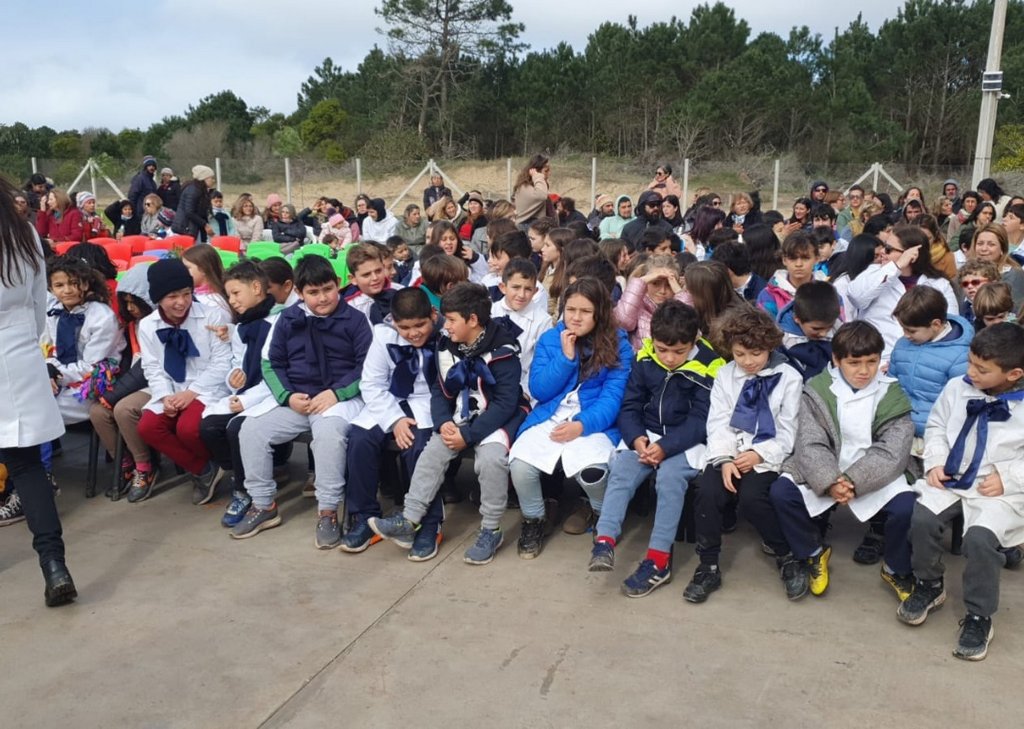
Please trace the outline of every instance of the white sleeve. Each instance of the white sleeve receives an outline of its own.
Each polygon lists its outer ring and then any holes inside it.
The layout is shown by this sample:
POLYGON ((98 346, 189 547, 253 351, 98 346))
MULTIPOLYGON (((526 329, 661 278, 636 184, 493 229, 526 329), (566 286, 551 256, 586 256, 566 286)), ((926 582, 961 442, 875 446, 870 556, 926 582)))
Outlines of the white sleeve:
MULTIPOLYGON (((200 373, 193 382, 189 383, 188 388, 200 396, 220 397, 227 394, 224 383, 232 364, 232 344, 222 340, 214 333, 204 328, 204 332, 209 352, 207 361, 202 364, 200 373)), ((225 310, 218 306, 207 306, 206 310, 207 314, 204 324, 214 327, 221 325, 231 325, 231 319, 225 310)))
POLYGON ((956 398, 955 390, 958 386, 955 380, 946 385, 932 407, 926 422, 924 441, 923 460, 925 474, 933 468, 944 466, 949 456, 950 448, 947 433, 948 424, 952 410, 952 404, 956 398))
POLYGON ((360 390, 368 415, 387 433, 396 421, 406 416, 390 389, 392 369, 385 342, 376 331, 364 361, 360 383, 360 390))
POLYGON ((156 333, 156 321, 151 321, 152 316, 159 318, 159 312, 155 311, 141 322, 138 329, 138 336, 141 354, 142 367, 154 402, 159 402, 165 397, 175 392, 173 381, 164 369, 163 362, 164 347, 156 333))
POLYGON ((238 327, 232 327, 230 342, 231 348, 231 365, 228 373, 225 379, 225 383, 233 392, 237 389, 231 387, 228 381, 233 371, 237 369, 239 370, 243 369, 245 346, 241 340, 238 331, 238 327))
POLYGON ((726 458, 732 458, 738 455, 736 445, 737 440, 735 433, 729 424, 735 404, 729 392, 726 380, 720 377, 722 371, 715 379, 710 396, 710 403, 707 424, 707 459, 709 463, 726 458))
POLYGON ((862 312, 868 308, 877 298, 882 288, 887 285, 892 285, 893 279, 898 281, 899 269, 892 261, 880 266, 871 265, 854 279, 850 282, 847 294, 849 299, 858 310, 862 312))
POLYGON ((65 384, 79 382, 89 375, 97 364, 116 351, 120 329, 115 315, 108 305, 100 303, 93 303, 87 307, 85 320, 77 338, 76 344, 82 343, 79 360, 68 364, 54 363, 63 376, 65 384))

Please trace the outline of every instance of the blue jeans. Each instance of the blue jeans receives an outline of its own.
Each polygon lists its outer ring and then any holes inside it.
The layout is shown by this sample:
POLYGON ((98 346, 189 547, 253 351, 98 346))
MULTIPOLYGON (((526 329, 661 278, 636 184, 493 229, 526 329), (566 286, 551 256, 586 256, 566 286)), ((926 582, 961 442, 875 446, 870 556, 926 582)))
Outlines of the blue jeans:
MULTIPOLYGON (((518 459, 514 459, 508 464, 514 488, 519 499, 521 513, 524 519, 540 519, 546 516, 541 477, 543 472, 537 467, 518 459)), ((608 471, 606 464, 593 464, 582 469, 575 479, 584 490, 594 512, 601 514, 608 471)))
POLYGON ((665 552, 671 551, 682 512, 688 482, 699 475, 699 471, 691 467, 684 452, 679 453, 666 459, 656 468, 640 462, 637 453, 632 450, 618 451, 613 457, 610 466, 610 473, 603 506, 596 530, 597 536, 607 536, 617 540, 621 533, 621 526, 626 514, 627 508, 637 489, 652 473, 656 472, 655 485, 657 496, 657 505, 649 545, 650 549, 665 552))

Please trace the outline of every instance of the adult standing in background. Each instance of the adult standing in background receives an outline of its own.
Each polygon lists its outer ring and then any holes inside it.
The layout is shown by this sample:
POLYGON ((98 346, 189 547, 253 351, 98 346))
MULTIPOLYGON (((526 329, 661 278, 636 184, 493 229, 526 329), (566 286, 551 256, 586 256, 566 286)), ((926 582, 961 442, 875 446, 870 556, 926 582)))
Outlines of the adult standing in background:
POLYGON ((158 192, 158 186, 155 180, 155 176, 157 168, 157 160, 151 156, 147 156, 143 159, 141 170, 132 178, 127 198, 131 203, 136 215, 141 215, 145 195, 158 192))
POLYGON ((47 606, 53 607, 71 602, 77 597, 77 591, 66 566, 62 529, 54 498, 54 492, 42 464, 40 445, 63 435, 64 427, 50 384, 50 377, 39 347, 40 334, 45 330, 47 283, 41 243, 29 222, 15 211, 14 202, 15 188, 0 177, 0 335, 4 343, 4 366, 0 371, 0 391, 6 394, 5 406, 0 409, 0 453, 16 490, 10 498, 19 498, 33 539, 33 546, 38 555, 45 582, 44 598, 47 606))
POLYGON ((175 211, 180 201, 181 187, 180 181, 175 177, 172 169, 168 167, 163 167, 160 172, 160 184, 156 193, 161 198, 163 207, 169 208, 175 211))
POLYGON ((423 210, 427 210, 442 198, 447 197, 453 197, 451 190, 444 185, 442 176, 436 172, 430 175, 430 186, 424 189, 423 196, 423 210))
POLYGON ((214 171, 206 165, 197 165, 192 168, 193 179, 183 187, 179 204, 171 230, 176 234, 185 235, 195 238, 204 243, 214 233, 209 223, 209 216, 211 208, 209 192, 216 184, 214 171))
POLYGON ((549 179, 551 170, 549 157, 538 154, 533 156, 516 178, 512 200, 516 207, 516 223, 521 229, 539 217, 555 217, 554 207, 549 198, 549 179))
POLYGON ((672 176, 673 169, 670 164, 661 164, 656 168, 655 177, 647 187, 647 189, 659 193, 662 198, 668 195, 674 195, 677 199, 681 200, 683 196, 683 192, 679 184, 672 176))

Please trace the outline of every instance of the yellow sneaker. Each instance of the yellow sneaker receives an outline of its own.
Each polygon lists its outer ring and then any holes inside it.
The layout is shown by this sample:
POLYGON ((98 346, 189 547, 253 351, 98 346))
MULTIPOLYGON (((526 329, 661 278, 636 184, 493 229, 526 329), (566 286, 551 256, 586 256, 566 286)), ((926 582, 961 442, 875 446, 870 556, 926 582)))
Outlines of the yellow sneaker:
POLYGON ((810 591, 813 595, 818 596, 822 595, 827 589, 829 582, 828 564, 831 554, 831 546, 827 546, 817 555, 810 558, 810 591))
POLYGON ((914 580, 912 575, 902 576, 887 572, 883 564, 881 571, 881 577, 884 582, 893 589, 901 603, 905 601, 913 591, 914 587, 914 580))

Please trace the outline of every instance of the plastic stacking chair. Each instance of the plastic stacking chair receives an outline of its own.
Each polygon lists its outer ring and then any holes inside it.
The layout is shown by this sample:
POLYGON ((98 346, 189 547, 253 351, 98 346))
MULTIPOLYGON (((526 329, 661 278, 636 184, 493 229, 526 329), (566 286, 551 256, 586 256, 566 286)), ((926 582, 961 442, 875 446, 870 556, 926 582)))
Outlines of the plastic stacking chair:
POLYGON ((217 249, 217 252, 225 269, 239 262, 239 254, 236 252, 217 249))
POLYGON ((142 253, 146 250, 145 245, 151 240, 148 236, 142 235, 133 235, 129 236, 124 236, 121 241, 123 243, 128 243, 131 247, 132 254, 137 255, 142 253))
POLYGON ((129 269, 139 264, 144 263, 151 263, 160 260, 157 256, 147 255, 140 255, 132 257, 129 263, 129 269))
POLYGON ((246 257, 258 260, 262 260, 272 257, 282 257, 280 244, 272 241, 251 241, 246 252, 246 257))
POLYGON ((189 248, 195 245, 195 239, 189 236, 183 235, 171 235, 162 240, 162 248, 168 250, 172 250, 176 248, 185 249, 189 248))
POLYGON ((129 262, 133 254, 131 244, 120 241, 112 241, 102 245, 108 256, 111 260, 115 262, 119 260, 129 262))
POLYGON ((220 250, 238 253, 240 252, 241 244, 241 239, 236 236, 214 236, 211 240, 211 245, 220 250))
POLYGON ((308 255, 319 255, 329 259, 332 251, 328 244, 318 243, 312 243, 304 245, 297 249, 293 255, 293 260, 296 262, 308 255))

